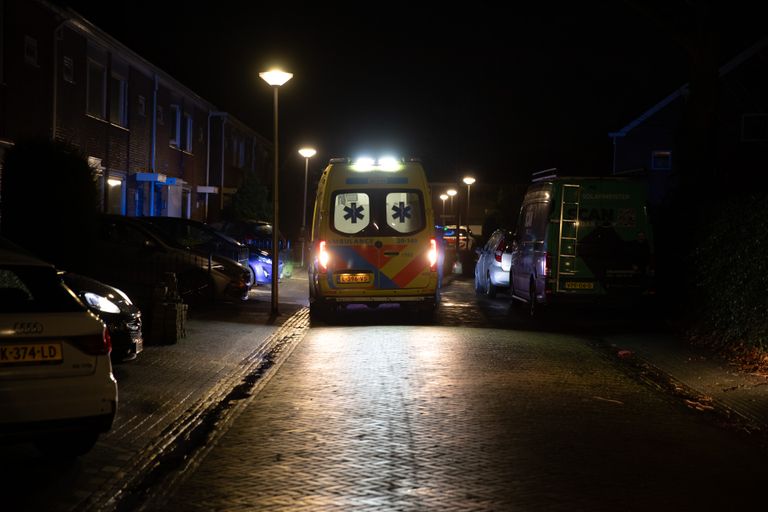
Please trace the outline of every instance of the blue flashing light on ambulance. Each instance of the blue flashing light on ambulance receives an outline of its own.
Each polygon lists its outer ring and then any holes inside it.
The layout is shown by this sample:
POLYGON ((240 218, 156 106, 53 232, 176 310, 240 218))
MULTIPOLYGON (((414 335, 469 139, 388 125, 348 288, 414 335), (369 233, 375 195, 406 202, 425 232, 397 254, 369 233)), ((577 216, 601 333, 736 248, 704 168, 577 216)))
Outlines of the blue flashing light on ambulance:
POLYGON ((384 303, 396 303, 429 315, 435 311, 439 301, 437 258, 437 245, 434 233, 434 215, 426 175, 420 162, 414 159, 402 160, 389 157, 376 160, 368 158, 352 161, 345 158, 331 159, 319 181, 313 216, 309 276, 310 314, 313 319, 325 318, 340 308, 352 304, 363 304, 373 308, 384 303))

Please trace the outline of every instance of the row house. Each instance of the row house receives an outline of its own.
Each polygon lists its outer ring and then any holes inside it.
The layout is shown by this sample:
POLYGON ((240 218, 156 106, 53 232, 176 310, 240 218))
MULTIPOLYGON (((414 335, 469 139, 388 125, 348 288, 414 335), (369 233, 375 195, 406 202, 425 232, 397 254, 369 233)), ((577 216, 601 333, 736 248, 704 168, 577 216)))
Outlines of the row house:
MULTIPOLYGON (((729 181, 752 184, 763 182, 768 160, 768 41, 765 37, 724 63, 718 70, 719 82, 716 147, 697 148, 706 154, 720 174, 715 177, 722 183, 729 181)), ((609 134, 613 144, 613 175, 641 175, 648 178, 651 195, 651 207, 659 207, 672 185, 678 162, 675 158, 678 150, 678 141, 691 85, 684 84, 620 129, 609 134)))
POLYGON ((48 137, 67 141, 80 148, 94 170, 104 212, 136 216, 173 216, 209 221, 218 220, 248 172, 256 172, 266 185, 270 184, 269 162, 273 151, 271 143, 230 114, 224 112, 71 10, 55 6, 43 0, 0 0, 0 163, 4 151, 14 143, 29 137, 48 137))

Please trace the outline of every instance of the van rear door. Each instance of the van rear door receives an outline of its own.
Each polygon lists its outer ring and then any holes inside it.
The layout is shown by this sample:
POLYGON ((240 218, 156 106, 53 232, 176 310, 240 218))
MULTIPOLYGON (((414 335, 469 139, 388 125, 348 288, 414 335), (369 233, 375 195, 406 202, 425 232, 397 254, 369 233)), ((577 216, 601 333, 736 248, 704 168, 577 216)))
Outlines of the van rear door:
POLYGON ((430 284, 429 263, 427 256, 429 241, 422 193, 417 190, 389 190, 368 189, 339 191, 332 196, 332 231, 341 236, 335 236, 329 241, 328 248, 333 257, 329 270, 330 286, 339 289, 361 289, 391 290, 426 287, 430 284))

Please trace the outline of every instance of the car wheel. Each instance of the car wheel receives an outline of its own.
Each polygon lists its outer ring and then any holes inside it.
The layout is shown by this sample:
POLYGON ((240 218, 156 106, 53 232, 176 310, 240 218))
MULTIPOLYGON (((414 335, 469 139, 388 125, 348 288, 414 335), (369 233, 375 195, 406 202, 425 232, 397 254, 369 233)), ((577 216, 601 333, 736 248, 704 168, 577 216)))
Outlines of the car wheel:
POLYGON ((486 276, 485 294, 489 297, 492 298, 496 297, 497 292, 498 290, 496 286, 492 283, 489 272, 486 276))
POLYGON ((311 302, 309 306, 310 312, 310 319, 312 322, 317 321, 327 321, 331 309, 329 306, 324 300, 316 300, 311 302))
POLYGON ((41 453, 47 457, 57 459, 71 459, 88 453, 96 443, 100 434, 95 431, 82 431, 80 432, 75 432, 60 436, 56 435, 52 438, 40 439, 35 442, 37 448, 41 453))
POLYGON ((478 296, 484 293, 484 288, 480 281, 480 279, 478 273, 478 269, 476 265, 474 283, 475 292, 478 296))
POLYGON ((535 282, 531 281, 529 289, 529 296, 528 313, 530 317, 534 317, 536 315, 538 308, 537 309, 536 291, 535 282))

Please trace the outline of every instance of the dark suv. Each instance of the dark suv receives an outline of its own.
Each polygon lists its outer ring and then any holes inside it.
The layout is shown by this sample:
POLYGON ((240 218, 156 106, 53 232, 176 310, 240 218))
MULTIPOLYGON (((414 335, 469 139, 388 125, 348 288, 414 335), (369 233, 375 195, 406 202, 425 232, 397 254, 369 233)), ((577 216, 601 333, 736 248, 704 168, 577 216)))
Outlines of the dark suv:
POLYGON ((212 254, 222 256, 236 261, 248 269, 249 250, 246 245, 204 223, 195 220, 175 217, 139 217, 138 220, 152 225, 167 236, 167 241, 179 248, 193 251, 205 256, 212 254))

